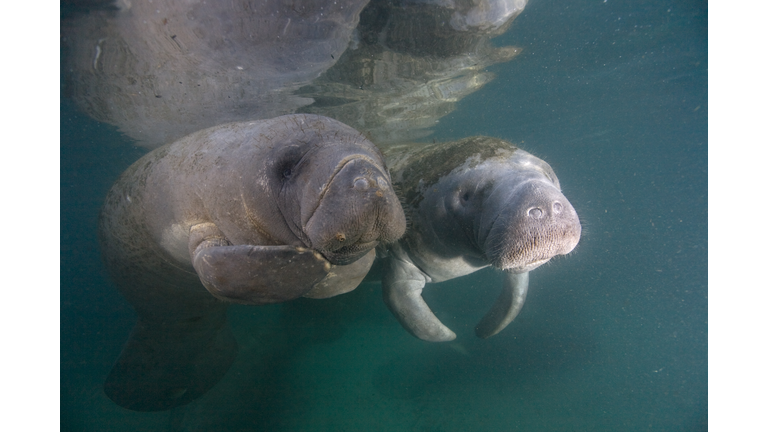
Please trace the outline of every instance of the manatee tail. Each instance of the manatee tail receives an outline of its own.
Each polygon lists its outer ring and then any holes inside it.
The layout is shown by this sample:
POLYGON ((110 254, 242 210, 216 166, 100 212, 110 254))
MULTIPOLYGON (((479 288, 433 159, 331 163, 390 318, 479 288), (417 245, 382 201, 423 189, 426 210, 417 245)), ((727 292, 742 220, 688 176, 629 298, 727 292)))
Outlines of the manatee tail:
POLYGON ((186 404, 201 396, 221 380, 235 359, 238 350, 236 341, 226 320, 226 308, 204 316, 173 322, 140 318, 133 330, 121 354, 106 380, 104 390, 107 396, 117 404, 125 408, 137 411, 155 411, 166 410, 186 404))

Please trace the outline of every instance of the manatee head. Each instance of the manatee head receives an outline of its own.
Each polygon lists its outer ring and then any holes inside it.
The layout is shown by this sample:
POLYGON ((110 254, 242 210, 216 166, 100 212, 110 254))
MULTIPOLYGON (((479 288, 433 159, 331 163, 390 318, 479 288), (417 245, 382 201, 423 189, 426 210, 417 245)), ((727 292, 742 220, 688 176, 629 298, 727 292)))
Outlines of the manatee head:
MULTIPOLYGON (((418 204, 421 220, 415 222, 421 225, 428 224, 433 227, 427 231, 422 229, 421 239, 429 242, 444 255, 463 256, 466 262, 479 266, 490 264, 494 267, 514 273, 523 273, 534 269, 557 255, 566 254, 574 249, 580 238, 581 226, 574 208, 561 192, 559 182, 552 168, 544 161, 501 140, 482 137, 475 139, 466 139, 449 149, 460 161, 448 172, 443 172, 431 187, 409 187, 423 194, 423 201, 418 204)), ((431 184, 429 180, 422 177, 423 184, 431 184)))
POLYGON ((285 126, 289 132, 271 150, 266 169, 266 176, 281 215, 291 232, 306 246, 319 252, 331 263, 337 265, 349 264, 362 257, 380 243, 392 243, 404 234, 406 223, 401 205, 393 190, 390 176, 381 152, 359 132, 337 121, 322 116, 293 116, 285 126))
POLYGON ((555 256, 570 253, 579 242, 581 231, 580 221, 574 208, 561 192, 559 182, 554 172, 546 162, 518 148, 506 163, 506 169, 499 167, 497 177, 488 183, 483 195, 482 215, 479 221, 478 242, 482 245, 488 259, 494 267, 516 273, 528 272, 545 263, 555 256))

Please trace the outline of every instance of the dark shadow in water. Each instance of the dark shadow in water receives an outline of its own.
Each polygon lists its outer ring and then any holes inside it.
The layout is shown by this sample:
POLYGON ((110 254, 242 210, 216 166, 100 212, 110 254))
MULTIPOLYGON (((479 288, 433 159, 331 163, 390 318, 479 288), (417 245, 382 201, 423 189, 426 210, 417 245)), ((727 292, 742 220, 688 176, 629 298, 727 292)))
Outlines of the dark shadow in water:
POLYGON ((197 416, 203 423, 194 430, 252 431, 257 430, 272 431, 289 429, 311 414, 314 403, 309 396, 312 392, 308 390, 313 384, 301 380, 299 371, 304 369, 301 362, 313 345, 333 343, 343 337, 351 323, 371 314, 365 312, 376 302, 371 302, 371 286, 364 286, 344 295, 322 300, 300 299, 279 305, 280 311, 276 321, 263 320, 258 307, 235 307, 231 310, 232 324, 241 342, 237 361, 230 373, 236 374, 236 379, 226 379, 203 398, 190 405, 190 410, 203 411, 202 415, 185 417, 183 412, 171 419, 173 430, 185 430, 185 421, 193 422, 197 416), (256 329, 257 325, 269 325, 268 329, 256 329))
POLYGON ((135 315, 110 281, 102 264, 96 233, 98 216, 105 194, 119 174, 146 151, 131 146, 113 127, 95 122, 76 110, 69 99, 61 98, 60 162, 62 167, 60 178, 60 392, 61 399, 60 418, 61 430, 83 430, 86 419, 81 407, 98 398, 84 382, 94 376, 106 377, 121 349, 135 320, 135 315))

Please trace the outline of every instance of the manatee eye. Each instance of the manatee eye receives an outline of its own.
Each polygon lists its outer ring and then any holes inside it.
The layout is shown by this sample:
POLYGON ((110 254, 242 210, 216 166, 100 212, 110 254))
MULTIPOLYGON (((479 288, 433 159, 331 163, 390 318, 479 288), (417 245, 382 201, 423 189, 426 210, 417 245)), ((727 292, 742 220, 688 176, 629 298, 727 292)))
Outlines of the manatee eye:
POLYGON ((471 191, 467 190, 462 190, 460 189, 455 192, 454 198, 454 206, 462 207, 467 205, 472 196, 471 191))
POLYGON ((299 146, 289 146, 282 149, 282 154, 276 157, 275 163, 273 166, 274 177, 283 180, 288 180, 300 174, 300 165, 302 160, 306 153, 303 147, 299 146))

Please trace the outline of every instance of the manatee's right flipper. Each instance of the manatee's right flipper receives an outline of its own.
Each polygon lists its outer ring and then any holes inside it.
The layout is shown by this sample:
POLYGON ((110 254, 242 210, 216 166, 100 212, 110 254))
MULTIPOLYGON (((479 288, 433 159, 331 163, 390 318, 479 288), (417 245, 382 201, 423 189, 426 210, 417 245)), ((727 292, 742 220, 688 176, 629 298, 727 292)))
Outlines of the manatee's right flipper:
POLYGON ((193 266, 205 288, 215 297, 229 302, 258 305, 282 302, 298 298, 306 294, 330 272, 331 264, 318 253, 309 249, 286 245, 276 246, 230 245, 228 241, 219 234, 217 228, 211 222, 194 226, 190 230, 190 251, 193 266))
POLYGON ((421 295, 423 288, 428 281, 426 276, 413 264, 390 256, 387 261, 382 280, 382 287, 385 304, 398 320, 403 327, 416 337, 425 341, 438 342, 450 341, 456 338, 456 334, 440 322, 423 299, 421 295))
POLYGON ((116 403, 125 408, 138 411, 155 411, 166 410, 186 404, 204 394, 222 379, 237 355, 237 343, 226 320, 226 305, 211 313, 179 322, 165 322, 158 320, 139 319, 104 385, 105 394, 116 403))

